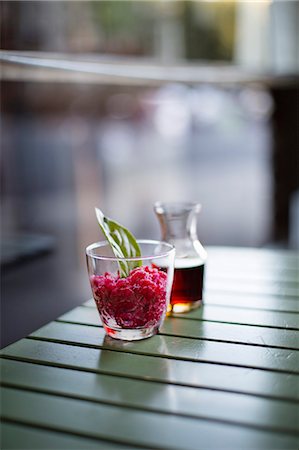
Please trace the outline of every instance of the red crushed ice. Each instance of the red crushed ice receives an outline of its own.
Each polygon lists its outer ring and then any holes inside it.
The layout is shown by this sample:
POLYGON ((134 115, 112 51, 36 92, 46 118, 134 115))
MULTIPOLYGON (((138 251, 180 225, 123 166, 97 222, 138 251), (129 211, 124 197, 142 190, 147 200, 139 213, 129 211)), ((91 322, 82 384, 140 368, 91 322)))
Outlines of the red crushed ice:
POLYGON ((118 278, 120 277, 107 272, 103 275, 98 276, 94 275, 90 278, 93 295, 102 319, 107 326, 112 318, 120 328, 127 328, 148 327, 158 325, 163 315, 166 311, 166 296, 167 274, 159 269, 146 266, 142 266, 133 270, 127 278, 118 278))

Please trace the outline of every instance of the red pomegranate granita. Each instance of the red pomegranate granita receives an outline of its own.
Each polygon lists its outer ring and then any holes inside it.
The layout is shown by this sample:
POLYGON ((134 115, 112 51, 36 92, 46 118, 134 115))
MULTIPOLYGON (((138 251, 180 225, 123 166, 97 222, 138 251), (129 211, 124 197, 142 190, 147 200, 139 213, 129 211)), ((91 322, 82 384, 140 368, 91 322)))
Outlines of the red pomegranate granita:
POLYGON ((167 307, 167 275, 165 272, 153 267, 147 266, 136 267, 125 279, 106 271, 103 275, 92 275, 90 278, 91 286, 96 304, 105 328, 109 330, 110 335, 115 328, 130 329, 155 327, 158 328, 165 316, 167 307))
POLYGON ((157 333, 165 318, 173 280, 175 249, 171 244, 160 241, 144 239, 136 240, 132 233, 123 226, 104 215, 100 208, 95 208, 97 219, 101 230, 107 241, 96 242, 86 247, 86 258, 89 277, 94 299, 106 333, 110 337, 122 340, 130 341, 148 338, 157 333))

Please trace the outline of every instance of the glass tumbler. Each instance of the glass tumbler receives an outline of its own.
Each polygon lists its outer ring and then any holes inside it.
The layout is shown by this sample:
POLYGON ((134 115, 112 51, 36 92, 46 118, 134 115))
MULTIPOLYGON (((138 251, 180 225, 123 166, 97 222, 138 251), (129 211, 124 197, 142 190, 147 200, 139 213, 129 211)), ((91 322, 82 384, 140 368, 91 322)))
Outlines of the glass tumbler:
POLYGON ((112 338, 131 341, 147 338, 157 333, 165 317, 170 299, 170 295, 173 281, 175 250, 171 244, 165 242, 150 240, 137 240, 141 250, 141 258, 118 258, 114 256, 107 241, 93 243, 86 248, 87 267, 93 296, 103 325, 106 332, 112 338), (120 277, 119 266, 135 266, 126 277, 120 277))
POLYGON ((181 313, 187 312, 200 306, 202 302, 204 277, 204 270, 207 254, 197 237, 197 216, 201 209, 201 204, 194 202, 155 202, 154 209, 160 224, 161 232, 161 238, 175 246, 176 251, 175 260, 174 278, 170 303, 168 312, 181 313))

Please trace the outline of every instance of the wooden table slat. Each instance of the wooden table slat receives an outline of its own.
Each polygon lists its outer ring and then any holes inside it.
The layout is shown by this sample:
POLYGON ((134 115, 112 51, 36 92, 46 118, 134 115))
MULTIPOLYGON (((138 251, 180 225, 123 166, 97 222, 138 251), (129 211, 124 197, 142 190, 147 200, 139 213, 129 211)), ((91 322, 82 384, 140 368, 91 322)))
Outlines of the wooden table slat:
POLYGON ((274 283, 264 284, 250 283, 250 279, 246 283, 241 281, 233 281, 233 280, 229 283, 227 279, 223 281, 223 280, 213 278, 212 281, 208 276, 205 282, 205 288, 212 292, 216 292, 241 293, 239 294, 246 293, 252 295, 272 296, 276 296, 282 298, 298 298, 299 294, 299 286, 289 287, 281 286, 281 284, 275 285, 274 283))
POLYGON ((205 268, 205 278, 212 282, 213 280, 218 281, 225 282, 230 285, 236 283, 238 284, 242 282, 246 285, 253 283, 257 286, 266 287, 274 286, 277 287, 289 287, 294 288, 298 287, 299 281, 299 264, 290 268, 291 270, 286 270, 282 271, 274 268, 269 269, 261 266, 257 267, 253 266, 248 270, 244 270, 241 265, 235 266, 225 266, 221 263, 216 263, 212 260, 209 259, 205 268))
MULTIPOLYGON (((274 371, 269 371, 213 364, 178 360, 160 357, 146 356, 130 353, 120 352, 103 349, 86 348, 43 341, 38 341, 25 339, 17 342, 3 351, 3 355, 9 358, 31 362, 44 365, 46 364, 60 367, 106 374, 123 377, 135 378, 162 383, 167 383, 247 394, 292 401, 299 400, 298 376, 274 371)), ((161 355, 163 355, 163 347, 160 347, 161 355)))
POLYGON ((271 297, 259 296, 253 296, 249 294, 237 294, 233 295, 222 292, 221 293, 206 291, 204 294, 204 301, 205 305, 209 305, 241 308, 246 309, 253 309, 273 312, 278 311, 278 312, 299 313, 299 300, 292 298, 271 297))
MULTIPOLYGON (((289 329, 249 326, 236 324, 209 322, 211 321, 185 320, 187 316, 177 315, 175 317, 167 318, 164 323, 161 329, 161 334, 165 333, 185 337, 195 337, 209 340, 230 341, 238 343, 285 348, 290 348, 295 349, 299 347, 298 332, 289 329)), ((85 308, 79 307, 60 317, 58 321, 96 326, 101 324, 96 308, 85 308)))
MULTIPOLYGON (((218 322, 236 324, 249 325, 264 327, 293 330, 299 330, 299 318, 297 314, 281 312, 279 311, 264 311, 246 310, 239 308, 211 305, 207 304, 191 312, 183 314, 173 314, 173 317, 184 319, 184 320, 193 319, 204 321, 218 322)), ((83 311, 84 306, 80 306, 58 318, 62 320, 71 320, 71 317, 88 317, 88 312, 83 311)), ((93 315, 91 312, 91 318, 93 315)))
POLYGON ((158 335, 146 340, 131 342, 117 341, 106 336, 93 300, 86 302, 2 351, 1 372, 1 411, 3 423, 1 441, 1 449, 81 449, 134 450, 196 450, 200 448, 236 450, 250 448, 266 450, 299 448, 299 339, 299 252, 263 249, 218 248, 209 246, 205 277, 204 306, 187 314, 176 314, 166 319, 158 335))
POLYGON ((273 270, 298 270, 299 266, 299 253, 295 250, 272 249, 260 248, 259 249, 253 248, 218 246, 208 246, 208 261, 223 266, 224 268, 229 267, 237 267, 241 270, 245 270, 248 266, 259 269, 266 272, 273 270))
POLYGON ((292 448, 297 442, 296 438, 289 435, 270 432, 253 430, 249 428, 239 427, 202 420, 128 409, 124 410, 120 408, 110 405, 97 404, 89 402, 63 398, 11 389, 3 388, 2 396, 4 417, 11 418, 30 424, 34 423, 42 425, 51 426, 61 430, 79 432, 83 435, 103 438, 135 445, 139 445, 154 449, 172 448, 186 450, 197 450, 199 441, 204 449, 208 443, 211 448, 222 448, 223 442, 234 442, 235 446, 241 449, 244 442, 251 442, 253 448, 292 448), (183 428, 185 433, 180 433, 183 428))
MULTIPOLYGON (((299 330, 299 324, 297 315, 290 313, 266 311, 243 310, 238 308, 231 308, 220 306, 204 305, 203 307, 184 315, 181 315, 184 319, 196 319, 208 321, 232 323, 265 327, 299 330)), ((174 314, 174 317, 180 317, 179 314, 174 314)))
POLYGON ((239 344, 257 345, 269 348, 282 348, 298 350, 299 348, 298 332, 290 330, 266 328, 225 323, 203 322, 199 324, 197 321, 188 321, 176 317, 165 321, 161 330, 161 334, 167 334, 191 338, 197 338, 207 340, 214 340, 239 344))
POLYGON ((61 323, 57 322, 49 324, 32 334, 33 337, 59 341, 65 343, 70 343, 83 344, 133 353, 187 360, 239 366, 241 367, 256 368, 267 370, 275 370, 287 373, 295 373, 299 374, 299 352, 285 349, 275 349, 271 350, 268 348, 244 345, 238 345, 222 342, 216 342, 204 341, 173 336, 165 336, 157 335, 152 338, 137 342, 128 342, 124 344, 112 339, 105 339, 106 336, 103 328, 61 323))
POLYGON ((143 410, 147 410, 192 417, 205 417, 212 420, 249 426, 259 429, 263 428, 292 433, 296 433, 299 416, 298 405, 283 401, 231 393, 207 390, 196 388, 172 385, 166 386, 143 380, 133 380, 124 378, 116 380, 110 376, 91 373, 84 373, 77 371, 44 366, 37 366, 16 361, 4 360, 1 365, 2 375, 2 382, 7 386, 33 390, 81 399, 119 405, 124 405, 143 410))
MULTIPOLYGON (((30 427, 13 423, 2 423, 1 428, 1 448, 4 450, 20 449, 25 450, 64 450, 68 449, 75 450, 87 450, 91 449, 106 450, 128 450, 128 446, 112 443, 104 440, 85 438, 76 435, 47 430, 47 426, 44 430, 36 427, 37 426, 30 427)), ((135 447, 137 448, 142 449, 142 447, 135 447)))

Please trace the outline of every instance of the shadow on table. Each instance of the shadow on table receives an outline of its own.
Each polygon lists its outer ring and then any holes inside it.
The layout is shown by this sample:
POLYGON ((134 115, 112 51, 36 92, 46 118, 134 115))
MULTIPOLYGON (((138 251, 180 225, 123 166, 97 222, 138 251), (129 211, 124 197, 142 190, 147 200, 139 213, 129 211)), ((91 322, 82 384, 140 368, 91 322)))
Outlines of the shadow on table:
MULTIPOLYGON (((146 352, 139 354, 134 353, 144 341, 137 341, 133 342, 116 340, 106 335, 103 342, 104 347, 99 356, 98 365, 98 369, 115 377, 111 384, 111 378, 105 378, 100 377, 97 382, 104 386, 106 392, 110 392, 113 399, 117 398, 124 402, 144 403, 145 399, 149 402, 153 402, 155 397, 159 397, 162 394, 169 396, 169 402, 173 396, 171 387, 163 383, 171 378, 171 362, 166 358, 159 357, 159 354, 167 354, 168 352, 165 340, 163 336, 159 336, 158 352, 157 356, 146 355, 146 352), (151 379, 154 383, 148 383, 151 379), (158 383, 157 380, 163 381, 158 383), (134 382, 130 382, 133 378, 134 382)), ((156 339, 153 337, 146 340, 152 339, 156 339)))

